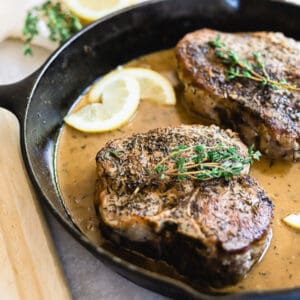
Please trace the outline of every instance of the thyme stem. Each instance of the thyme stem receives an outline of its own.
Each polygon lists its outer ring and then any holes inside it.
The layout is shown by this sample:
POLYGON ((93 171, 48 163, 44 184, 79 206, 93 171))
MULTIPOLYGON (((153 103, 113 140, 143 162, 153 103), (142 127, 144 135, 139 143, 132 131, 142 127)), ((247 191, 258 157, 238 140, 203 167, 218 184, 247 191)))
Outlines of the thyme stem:
POLYGON ((245 166, 253 163, 253 160, 257 160, 260 156, 260 152, 254 151, 252 145, 248 150, 248 156, 246 157, 239 155, 237 148, 230 146, 226 146, 219 144, 213 147, 208 147, 201 145, 188 146, 181 145, 170 151, 170 153, 155 166, 155 172, 163 178, 167 175, 170 176, 175 176, 180 180, 190 178, 200 180, 208 180, 208 179, 224 177, 226 180, 230 177, 239 175, 244 170, 245 166))
POLYGON ((49 39, 52 41, 57 41, 60 45, 67 40, 70 36, 79 31, 82 27, 82 25, 77 17, 71 14, 70 10, 63 9, 60 3, 53 2, 48 0, 41 5, 35 7, 27 13, 23 30, 24 42, 25 40, 24 53, 26 55, 32 55, 33 53, 31 46, 31 44, 35 37, 39 35, 39 24, 40 20, 44 20, 49 31, 49 39))
POLYGON ((231 80, 235 78, 247 78, 259 82, 264 86, 268 84, 275 89, 281 88, 291 90, 300 91, 300 87, 290 84, 284 79, 278 81, 270 78, 270 76, 267 71, 264 63, 260 54, 261 53, 253 53, 254 64, 249 61, 240 59, 238 55, 234 51, 227 48, 225 43, 221 41, 221 36, 218 34, 214 40, 208 42, 208 44, 215 49, 215 55, 220 58, 223 63, 230 67, 226 70, 227 79, 231 80))

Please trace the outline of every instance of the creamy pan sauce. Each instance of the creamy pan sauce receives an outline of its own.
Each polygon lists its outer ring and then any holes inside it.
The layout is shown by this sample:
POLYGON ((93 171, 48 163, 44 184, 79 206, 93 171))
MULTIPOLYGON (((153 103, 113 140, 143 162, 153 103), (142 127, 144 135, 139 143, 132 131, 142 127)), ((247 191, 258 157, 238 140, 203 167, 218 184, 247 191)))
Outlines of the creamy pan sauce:
MULTIPOLYGON (((171 125, 190 124, 200 122, 196 118, 188 114, 179 103, 176 107, 170 106, 163 106, 144 101, 140 105, 137 113, 127 125, 113 132, 98 134, 87 134, 79 132, 67 126, 63 126, 57 146, 56 169, 60 190, 66 209, 74 222, 94 243, 105 246, 106 242, 102 239, 98 227, 98 222, 93 203, 95 183, 95 156, 100 149, 109 140, 130 135, 135 132, 144 132, 152 128, 163 127, 171 125)), ((228 290, 267 290, 300 286, 300 231, 293 230, 282 223, 281 219, 288 214, 300 211, 300 163, 272 162, 266 159, 261 160, 252 167, 251 173, 271 197, 275 205, 273 222, 272 226, 273 232, 273 238, 268 251, 260 263, 256 265, 244 280, 228 290)), ((175 67, 175 60, 173 50, 167 50, 142 57, 129 63, 130 66, 150 67, 154 70, 158 71, 167 76, 176 84, 175 67)), ((148 268, 168 273, 167 267, 155 266, 151 264, 143 264, 148 268)), ((86 100, 83 96, 75 106, 75 110, 84 105, 86 100)))

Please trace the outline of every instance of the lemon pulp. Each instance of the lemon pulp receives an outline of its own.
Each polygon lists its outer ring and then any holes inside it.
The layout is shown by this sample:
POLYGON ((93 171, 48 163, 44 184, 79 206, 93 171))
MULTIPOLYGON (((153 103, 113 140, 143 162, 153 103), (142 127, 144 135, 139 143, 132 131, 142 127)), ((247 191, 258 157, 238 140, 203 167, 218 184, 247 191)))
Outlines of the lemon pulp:
MULTIPOLYGON (((116 70, 111 72, 105 76, 110 77, 110 76, 114 77, 117 73, 121 76, 133 78, 138 81, 140 88, 140 96, 142 100, 147 100, 155 102, 160 104, 175 105, 176 103, 176 96, 172 85, 169 80, 157 72, 150 69, 142 68, 119 68, 116 70)), ((92 88, 90 92, 90 101, 95 102, 97 101, 97 95, 99 94, 97 86, 97 82, 92 88)))
POLYGON ((74 14, 81 19, 84 23, 88 23, 98 19, 114 11, 128 6, 134 3, 132 0, 108 0, 104 1, 96 0, 64 0, 65 4, 70 10, 74 14))
POLYGON ((119 128, 130 119, 137 109, 140 99, 140 90, 138 82, 133 78, 121 76, 117 74, 117 76, 106 78, 108 77, 103 77, 98 83, 95 98, 96 96, 97 102, 89 104, 80 109, 79 111, 73 112, 65 117, 65 122, 70 126, 78 130, 85 132, 103 132, 113 130, 119 128))
POLYGON ((139 68, 119 68, 104 76, 91 86, 87 96, 90 103, 78 111, 71 113, 65 117, 65 122, 72 127, 85 132, 103 132, 117 129, 127 122, 133 115, 137 109, 140 99, 153 101, 160 104, 172 105, 176 104, 176 96, 172 84, 163 76, 156 72, 149 69, 139 68))

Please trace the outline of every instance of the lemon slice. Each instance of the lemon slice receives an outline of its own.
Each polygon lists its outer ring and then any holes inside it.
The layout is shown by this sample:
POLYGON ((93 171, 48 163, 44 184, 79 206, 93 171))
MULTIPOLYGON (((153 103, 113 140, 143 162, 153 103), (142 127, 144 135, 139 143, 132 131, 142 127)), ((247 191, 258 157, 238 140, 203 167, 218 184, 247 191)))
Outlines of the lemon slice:
POLYGON ((291 214, 282 219, 284 223, 291 227, 295 229, 300 229, 300 213, 294 213, 296 214, 291 214))
POLYGON ((65 117, 65 122, 72 127, 84 132, 101 132, 110 131, 118 128, 128 121, 136 111, 139 104, 140 96, 140 90, 138 82, 134 79, 130 77, 125 77, 121 74, 115 74, 115 76, 105 76, 97 83, 96 97, 99 102, 86 105, 78 111, 70 114, 65 117))
MULTIPOLYGON (((149 69, 143 68, 119 68, 116 70, 111 72, 106 76, 115 76, 115 74, 118 74, 128 78, 128 77, 136 79, 138 81, 140 88, 140 94, 141 100, 148 100, 156 102, 160 104, 175 105, 176 103, 176 98, 174 90, 172 85, 168 79, 163 76, 159 73, 149 69)), ((90 91, 89 95, 89 99, 92 103, 97 101, 97 95, 99 94, 97 82, 90 91)))
POLYGON ((90 22, 100 18, 114 11, 125 7, 130 5, 135 2, 132 0, 104 0, 106 1, 100 0, 64 0, 66 6, 77 16, 83 21, 90 22))

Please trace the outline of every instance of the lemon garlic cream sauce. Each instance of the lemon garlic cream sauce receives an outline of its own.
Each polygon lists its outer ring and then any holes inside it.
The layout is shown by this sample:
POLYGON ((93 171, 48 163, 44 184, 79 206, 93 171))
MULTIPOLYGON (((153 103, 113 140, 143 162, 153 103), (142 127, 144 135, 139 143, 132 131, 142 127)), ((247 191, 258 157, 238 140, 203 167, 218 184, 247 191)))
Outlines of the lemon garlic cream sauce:
MULTIPOLYGON (((174 125, 200 123, 197 118, 188 114, 180 102, 180 90, 176 76, 176 63, 173 49, 144 56, 128 63, 127 66, 150 68, 168 77, 176 89, 179 101, 176 106, 166 106, 153 103, 149 101, 141 101, 137 112, 126 125, 114 131, 105 133, 91 134, 80 132, 66 125, 62 127, 57 145, 56 158, 56 170, 61 196, 66 209, 73 221, 79 228, 93 243, 106 247, 106 241, 102 238, 98 228, 98 220, 93 203, 95 184, 95 158, 97 153, 105 144, 108 140, 128 136, 136 132, 144 132, 150 129, 174 125)), ((272 161, 262 158, 259 162, 255 162, 252 168, 251 173, 259 182, 272 199, 275 205, 272 225, 273 237, 269 249, 261 261, 250 272, 247 276, 235 286, 227 288, 227 291, 244 291, 280 289, 300 286, 300 232, 288 227, 282 222, 282 218, 291 213, 300 211, 300 164, 276 161, 272 161)), ((150 262, 152 263, 139 263, 147 268, 174 276, 165 264, 150 262)), ((88 102, 83 94, 73 108, 78 109, 88 102)))

